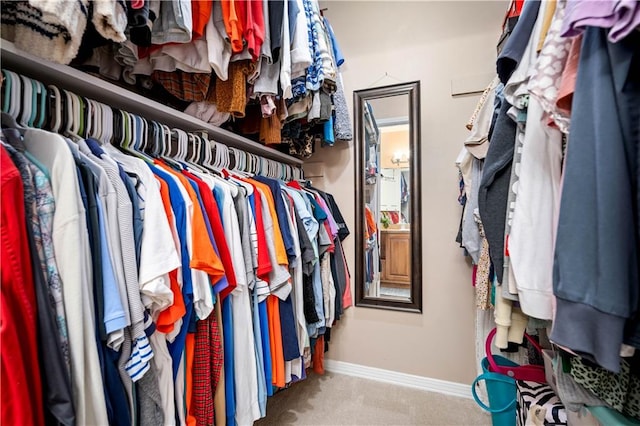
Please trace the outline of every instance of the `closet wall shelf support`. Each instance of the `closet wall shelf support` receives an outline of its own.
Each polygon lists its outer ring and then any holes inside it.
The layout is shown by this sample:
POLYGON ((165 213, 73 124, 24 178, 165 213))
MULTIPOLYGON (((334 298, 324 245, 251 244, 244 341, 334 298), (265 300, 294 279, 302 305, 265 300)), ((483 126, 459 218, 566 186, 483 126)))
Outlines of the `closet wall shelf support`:
POLYGON ((52 84, 71 91, 77 94, 167 125, 187 131, 205 130, 214 141, 252 153, 269 159, 296 166, 302 166, 303 161, 260 144, 226 130, 213 126, 198 119, 88 74, 68 66, 55 63, 40 58, 16 48, 13 43, 2 39, 1 46, 2 67, 38 80, 46 84, 52 84))

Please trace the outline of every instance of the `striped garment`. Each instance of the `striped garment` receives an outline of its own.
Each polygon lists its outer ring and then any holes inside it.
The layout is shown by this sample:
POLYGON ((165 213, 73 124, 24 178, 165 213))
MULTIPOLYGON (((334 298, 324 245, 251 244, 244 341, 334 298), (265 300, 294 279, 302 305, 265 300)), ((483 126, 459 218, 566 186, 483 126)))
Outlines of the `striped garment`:
POLYGON ((87 23, 89 12, 89 0, 31 0, 29 1, 16 1, 2 2, 2 38, 15 43, 16 47, 45 59, 64 64, 68 64, 77 55, 87 23))
POLYGON ((517 393, 517 426, 523 426, 534 423, 527 423, 528 416, 532 415, 529 411, 534 407, 541 407, 547 411, 544 414, 544 425, 567 425, 567 415, 566 410, 559 398, 548 384, 544 384, 535 382, 518 380, 516 383, 517 393))
POLYGON ((116 236, 119 240, 122 250, 122 262, 124 269, 124 276, 129 304, 131 323, 131 336, 132 346, 131 353, 125 365, 125 370, 134 382, 141 378, 149 369, 148 363, 154 355, 145 330, 145 313, 141 299, 136 260, 134 236, 131 221, 133 216, 132 205, 125 186, 121 179, 118 164, 107 156, 104 152, 99 152, 99 146, 93 141, 88 141, 100 156, 95 155, 86 143, 80 143, 80 149, 103 168, 116 191, 118 202, 117 212, 118 216, 118 228, 116 236))
POLYGON ((117 42, 126 41, 125 32, 127 25, 127 6, 124 0, 31 0, 27 1, 14 1, 2 2, 2 38, 15 43, 16 47, 42 58, 68 65, 77 55, 89 19, 91 19, 98 33, 107 39, 117 42))

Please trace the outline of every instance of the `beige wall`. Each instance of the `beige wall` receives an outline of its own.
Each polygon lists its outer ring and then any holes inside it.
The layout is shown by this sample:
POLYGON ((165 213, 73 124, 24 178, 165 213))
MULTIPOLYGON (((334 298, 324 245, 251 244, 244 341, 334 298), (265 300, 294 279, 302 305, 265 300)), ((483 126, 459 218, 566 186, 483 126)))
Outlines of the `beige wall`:
MULTIPOLYGON (((455 241, 461 210, 457 202, 458 181, 454 161, 467 134, 464 126, 477 102, 477 96, 451 98, 451 80, 491 73, 494 69, 495 48, 506 3, 497 1, 445 2, 369 2, 329 1, 321 2, 334 29, 346 59, 342 69, 347 99, 351 106, 353 90, 415 80, 421 80, 423 255, 423 315, 366 308, 350 308, 334 330, 328 358, 347 362, 462 383, 470 383, 475 375, 474 313, 473 290, 470 279, 471 270, 455 241)), ((335 196, 352 231, 354 227, 354 177, 353 144, 338 144, 332 148, 319 148, 311 163, 324 162, 321 184, 335 196)), ((354 270, 354 234, 344 242, 350 269, 354 270)))

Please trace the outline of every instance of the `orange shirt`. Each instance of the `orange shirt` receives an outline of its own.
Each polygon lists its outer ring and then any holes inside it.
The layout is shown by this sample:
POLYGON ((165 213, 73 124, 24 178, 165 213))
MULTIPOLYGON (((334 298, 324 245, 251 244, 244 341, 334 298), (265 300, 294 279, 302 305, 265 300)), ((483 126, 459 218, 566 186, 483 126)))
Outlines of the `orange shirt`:
MULTIPOLYGON (((231 43, 233 52, 236 53, 242 52, 244 47, 243 42, 243 23, 244 17, 241 18, 238 14, 238 4, 242 1, 238 0, 221 0, 222 13, 226 31, 231 43)), ((240 12, 242 12, 244 8, 240 7, 240 12)), ((246 8, 246 3, 243 7, 246 8)))
POLYGON ((192 233, 192 250, 190 264, 191 268, 200 270, 206 272, 210 276, 213 283, 219 281, 224 275, 224 268, 220 259, 215 252, 211 242, 208 237, 208 233, 198 198, 187 178, 172 169, 160 161, 156 160, 156 164, 161 167, 167 172, 178 178, 186 190, 193 204, 192 233))
POLYGON ((213 2, 209 0, 191 0, 192 8, 192 40, 199 39, 203 37, 205 33, 205 29, 210 17, 212 12, 213 2))
POLYGON ((285 387, 285 364, 283 347, 279 306, 279 299, 275 296, 269 295, 267 299, 267 312, 269 327, 269 333, 271 350, 272 366, 272 384, 281 388, 285 387))
POLYGON ((377 226, 371 210, 368 206, 365 207, 365 211, 366 223, 367 225, 365 229, 365 235, 366 239, 370 238, 371 236, 377 232, 377 226))
POLYGON ((312 354, 313 371, 317 374, 324 374, 324 352, 325 348, 324 339, 324 335, 320 335, 317 339, 316 342, 313 355, 312 354))
POLYGON ((192 401, 193 395, 193 364, 195 352, 195 333, 187 333, 186 339, 185 350, 186 363, 185 372, 185 378, 186 382, 185 387, 185 394, 187 414, 186 419, 186 424, 189 426, 196 426, 197 420, 193 413, 194 409, 194 405, 192 401))
POLYGON ((277 216, 275 205, 271 190, 268 185, 252 180, 251 183, 263 192, 266 198, 270 214, 273 222, 274 236, 274 243, 278 264, 288 266, 288 258, 277 216))
MULTIPOLYGON (((169 273, 170 284, 170 288, 174 296, 172 305, 168 307, 160 313, 156 322, 156 326, 157 330, 163 333, 170 333, 174 328, 174 324, 186 314, 186 310, 183 297, 178 280, 178 268, 169 273)), ((174 222, 172 209, 171 205, 168 186, 164 180, 157 177, 155 178, 160 184, 160 191, 164 209, 170 224, 174 222)))

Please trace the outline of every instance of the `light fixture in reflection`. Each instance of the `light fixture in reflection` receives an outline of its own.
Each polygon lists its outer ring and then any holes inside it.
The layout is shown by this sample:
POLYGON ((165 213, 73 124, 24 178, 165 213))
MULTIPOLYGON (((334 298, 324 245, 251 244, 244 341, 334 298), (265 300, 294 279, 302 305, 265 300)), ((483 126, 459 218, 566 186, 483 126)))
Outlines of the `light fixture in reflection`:
POLYGON ((409 161, 410 155, 409 151, 395 151, 391 159, 391 162, 396 165, 398 165, 402 163, 408 163, 409 161))

